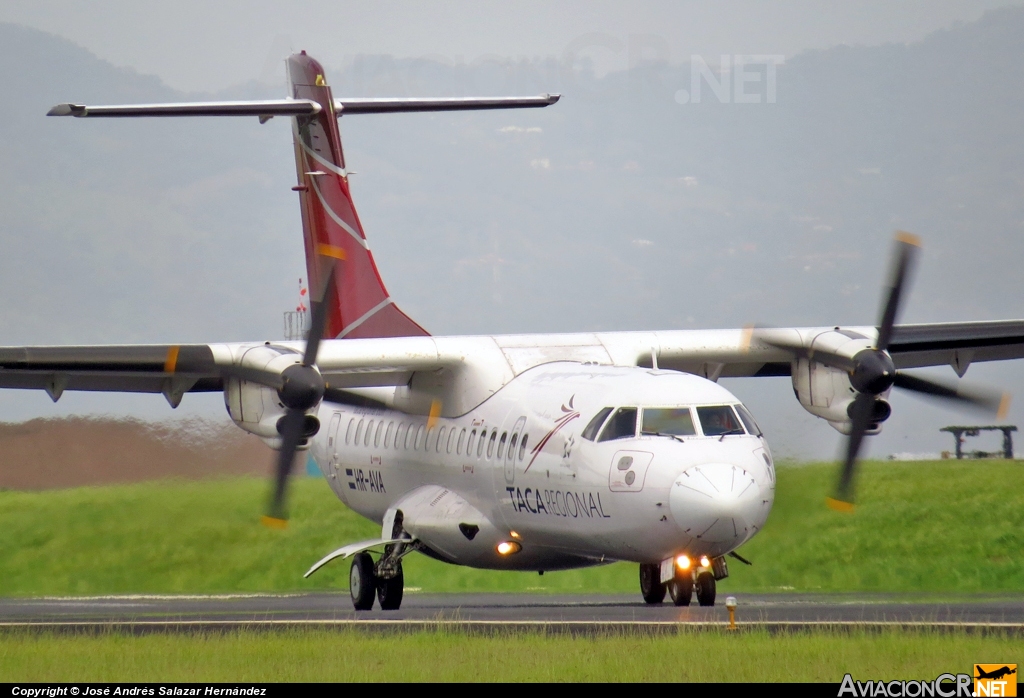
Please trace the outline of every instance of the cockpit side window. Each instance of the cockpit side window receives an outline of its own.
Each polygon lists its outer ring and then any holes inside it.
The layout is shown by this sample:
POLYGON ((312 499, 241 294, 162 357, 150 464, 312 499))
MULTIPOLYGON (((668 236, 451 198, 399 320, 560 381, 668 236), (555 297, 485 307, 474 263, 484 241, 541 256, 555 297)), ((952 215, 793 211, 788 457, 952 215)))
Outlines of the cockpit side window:
POLYGON ((690 409, 685 407, 679 408, 648 408, 644 407, 642 415, 641 435, 694 436, 696 432, 690 409))
POLYGON ((631 407, 629 408, 619 408, 615 413, 608 421, 601 432, 597 440, 601 442, 625 438, 631 438, 636 436, 637 408, 631 407))
POLYGON ((735 405, 735 407, 740 418, 749 433, 761 437, 763 433, 758 426, 750 412, 741 404, 735 405))
POLYGON ((607 407, 600 410, 591 420, 581 434, 583 438, 594 441, 600 428, 608 416, 612 411, 612 407, 607 407))
POLYGON ((705 436, 718 436, 728 434, 745 434, 744 430, 731 406, 726 405, 706 406, 697 407, 698 416, 705 436))

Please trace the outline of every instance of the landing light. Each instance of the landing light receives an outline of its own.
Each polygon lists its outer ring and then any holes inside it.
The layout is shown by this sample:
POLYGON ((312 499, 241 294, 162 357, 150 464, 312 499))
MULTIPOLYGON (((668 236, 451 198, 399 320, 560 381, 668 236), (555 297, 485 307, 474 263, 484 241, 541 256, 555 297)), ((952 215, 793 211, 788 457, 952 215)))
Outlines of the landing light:
POLYGON ((511 532, 510 530, 510 536, 515 539, 519 539, 522 537, 516 531, 512 530, 511 532))
POLYGON ((513 541, 502 541, 495 547, 499 555, 506 556, 519 552, 522 548, 520 543, 513 541))
POLYGON ((707 556, 703 556, 700 558, 700 562, 701 566, 706 568, 711 566, 711 563, 707 556))
POLYGON ((687 570, 691 567, 691 562, 690 558, 686 555, 679 555, 676 559, 676 564, 679 569, 683 570, 687 570))

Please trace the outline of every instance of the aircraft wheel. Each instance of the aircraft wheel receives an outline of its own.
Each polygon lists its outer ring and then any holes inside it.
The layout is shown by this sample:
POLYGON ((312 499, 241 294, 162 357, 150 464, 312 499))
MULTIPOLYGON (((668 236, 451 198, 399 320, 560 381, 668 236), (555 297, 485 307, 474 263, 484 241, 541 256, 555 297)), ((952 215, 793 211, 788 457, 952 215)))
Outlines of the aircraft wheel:
POLYGON ((660 565, 656 564, 640 564, 639 568, 640 588, 644 601, 648 604, 661 604, 666 594, 666 585, 660 582, 660 565))
POLYGON ((700 606, 714 606, 716 594, 716 582, 713 574, 709 571, 705 571, 698 575, 696 583, 696 591, 698 602, 700 606))
POLYGON ((402 601, 404 590, 404 576, 401 563, 399 561, 397 575, 389 579, 377 579, 377 596, 382 610, 399 610, 402 601))
POLYGON ((368 552, 360 552, 353 557, 350 573, 350 593, 355 610, 372 610, 377 583, 374 572, 374 563, 368 552))
POLYGON ((668 585, 669 591, 673 604, 678 607, 682 607, 690 605, 694 589, 694 585, 691 573, 688 571, 684 573, 677 573, 677 575, 668 585))

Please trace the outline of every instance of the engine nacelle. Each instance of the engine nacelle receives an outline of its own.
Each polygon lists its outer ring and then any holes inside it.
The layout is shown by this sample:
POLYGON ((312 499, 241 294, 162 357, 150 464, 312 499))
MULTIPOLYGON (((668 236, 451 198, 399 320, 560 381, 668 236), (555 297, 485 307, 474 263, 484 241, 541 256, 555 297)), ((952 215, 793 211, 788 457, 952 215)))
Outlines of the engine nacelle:
MULTIPOLYGON (((241 428, 264 439, 272 448, 279 448, 281 437, 278 425, 287 411, 276 390, 257 383, 236 378, 226 378, 224 387, 225 405, 232 420, 241 428)), ((301 363, 301 356, 291 353, 285 353, 265 345, 246 349, 237 362, 242 365, 279 373, 289 366, 301 363)), ((315 415, 308 413, 304 427, 304 436, 309 437, 317 433, 320 426, 319 421, 315 415)))
MULTIPOLYGON (((851 383, 849 374, 845 371, 813 361, 813 352, 810 359, 799 358, 792 361, 792 381, 795 394, 802 407, 814 416, 824 419, 834 428, 844 434, 849 434, 851 429, 850 409, 858 393, 851 383)), ((835 330, 819 334, 811 343, 811 350, 824 349, 851 357, 863 349, 871 348, 871 341, 863 336, 845 330, 835 330)), ((876 399, 873 409, 872 424, 867 433, 873 434, 880 432, 880 425, 891 415, 891 408, 885 399, 888 395, 888 389, 876 399)))

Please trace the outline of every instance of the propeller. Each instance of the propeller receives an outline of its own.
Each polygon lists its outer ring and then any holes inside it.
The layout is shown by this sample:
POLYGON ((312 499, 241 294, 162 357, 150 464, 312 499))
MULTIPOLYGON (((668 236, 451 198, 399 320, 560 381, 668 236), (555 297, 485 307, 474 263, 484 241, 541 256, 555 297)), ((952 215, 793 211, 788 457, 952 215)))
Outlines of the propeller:
MULTIPOLYGON (((328 301, 335 284, 335 265, 331 264, 326 278, 317 297, 310 302, 311 322, 301 362, 278 372, 238 365, 223 367, 224 375, 263 385, 275 390, 286 409, 284 416, 278 421, 277 429, 281 436, 281 444, 278 454, 272 495, 268 511, 262 518, 264 525, 273 528, 285 528, 287 524, 285 501, 288 481, 298 447, 316 430, 307 421, 307 412, 323 401, 340 404, 381 407, 380 402, 328 386, 317 367, 317 357, 328 319, 328 301)), ((344 250, 327 245, 320 245, 318 250, 321 256, 344 260, 344 250)))
POLYGON ((990 412, 1004 414, 1009 402, 1008 394, 986 389, 949 385, 896 370, 888 350, 908 279, 920 249, 920 239, 912 234, 901 231, 896 233, 894 257, 887 294, 878 326, 877 338, 873 347, 863 349, 851 357, 826 350, 809 348, 798 342, 782 339, 763 332, 757 333, 757 340, 767 345, 786 350, 795 356, 848 372, 852 386, 858 393, 848 409, 851 425, 835 495, 827 500, 831 508, 850 512, 853 508, 853 485, 858 455, 867 431, 878 421, 876 401, 879 396, 894 386, 901 389, 957 403, 970 405, 990 412))
POLYGON ((296 452, 305 436, 306 413, 323 399, 328 388, 316 365, 317 356, 327 321, 327 299, 334 284, 334 268, 332 264, 318 298, 311 301, 311 323, 301 363, 288 367, 279 374, 272 374, 263 381, 257 381, 276 389, 287 411, 277 425, 282 439, 276 466, 274 488, 269 509, 262 519, 263 524, 273 528, 284 528, 288 522, 285 501, 288 479, 292 469, 296 452))

